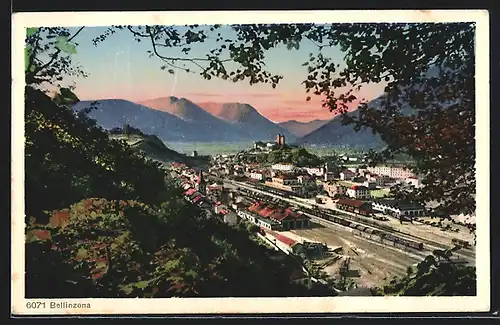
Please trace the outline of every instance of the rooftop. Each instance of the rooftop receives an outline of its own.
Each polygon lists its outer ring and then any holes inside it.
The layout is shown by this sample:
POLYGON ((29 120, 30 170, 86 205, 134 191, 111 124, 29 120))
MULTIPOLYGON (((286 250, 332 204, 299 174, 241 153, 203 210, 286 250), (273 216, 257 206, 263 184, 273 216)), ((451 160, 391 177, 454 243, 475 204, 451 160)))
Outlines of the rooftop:
POLYGON ((369 204, 363 201, 351 199, 339 199, 337 202, 337 203, 354 207, 363 207, 369 205, 369 204))
POLYGON ((350 188, 357 191, 358 190, 369 190, 366 186, 358 185, 354 185, 350 188))
POLYGON ((282 208, 260 202, 256 202, 248 208, 248 211, 252 212, 261 217, 266 218, 270 218, 276 220, 281 221, 289 217, 296 219, 301 219, 306 217, 305 215, 296 212, 289 208, 282 208))
POLYGON ((400 201, 393 199, 377 199, 379 200, 374 200, 374 203, 380 204, 396 208, 402 210, 409 210, 424 209, 423 205, 419 203, 415 202, 400 200, 400 201))

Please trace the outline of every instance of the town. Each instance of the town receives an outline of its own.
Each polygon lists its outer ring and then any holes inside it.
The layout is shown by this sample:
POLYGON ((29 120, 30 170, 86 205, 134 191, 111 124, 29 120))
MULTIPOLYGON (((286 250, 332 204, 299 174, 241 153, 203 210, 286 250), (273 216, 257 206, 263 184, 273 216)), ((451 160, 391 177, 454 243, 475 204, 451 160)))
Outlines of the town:
POLYGON ((207 168, 192 168, 180 163, 171 163, 170 174, 183 189, 185 199, 206 210, 209 215, 233 226, 241 224, 254 226, 258 236, 273 248, 286 254, 294 254, 298 251, 311 251, 303 247, 317 247, 314 257, 303 255, 331 277, 349 277, 356 288, 369 288, 395 277, 403 276, 408 268, 416 264, 433 251, 460 248, 454 255, 453 263, 465 263, 475 266, 474 235, 475 225, 473 219, 462 216, 444 219, 421 203, 395 199, 391 194, 391 188, 396 185, 414 187, 421 186, 419 177, 403 166, 393 165, 367 166, 362 157, 341 157, 340 164, 331 165, 327 162, 321 165, 296 164, 287 162, 257 162, 251 158, 263 153, 270 154, 283 149, 298 150, 292 146, 287 146, 284 135, 277 135, 275 142, 256 142, 251 149, 243 152, 213 156, 207 168))

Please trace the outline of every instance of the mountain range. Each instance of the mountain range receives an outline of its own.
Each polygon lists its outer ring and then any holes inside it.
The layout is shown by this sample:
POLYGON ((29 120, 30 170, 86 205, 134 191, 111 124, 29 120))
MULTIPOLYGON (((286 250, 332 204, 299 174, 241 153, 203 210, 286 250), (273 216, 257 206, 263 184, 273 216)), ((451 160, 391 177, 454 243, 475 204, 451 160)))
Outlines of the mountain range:
MULTIPOLYGON (((336 117, 329 121, 325 120, 314 120, 310 122, 300 122, 293 120, 280 123, 274 123, 261 114, 251 105, 244 103, 223 103, 209 102, 195 103, 185 98, 170 96, 143 101, 138 103, 120 99, 108 99, 93 101, 81 101, 74 105, 73 109, 77 111, 90 106, 93 102, 97 104, 95 109, 90 112, 89 116, 105 129, 110 129, 128 124, 139 129, 148 134, 154 134, 164 141, 177 142, 219 142, 226 143, 260 141, 275 141, 277 133, 285 136, 286 142, 301 145, 325 145, 366 146, 381 145, 380 137, 373 135, 368 129, 357 132, 350 126, 341 126, 341 117, 336 117)), ((358 114, 354 111, 348 114, 358 114)))
POLYGON ((319 120, 318 119, 308 122, 301 122, 294 120, 279 123, 280 126, 286 129, 291 132, 298 137, 302 137, 316 130, 325 124, 329 122, 329 120, 319 120))
POLYGON ((187 99, 170 96, 150 100, 138 103, 120 99, 108 99, 93 101, 88 100, 76 103, 72 108, 76 111, 86 108, 95 103, 97 107, 89 113, 90 117, 96 120, 99 125, 106 129, 110 129, 128 124, 139 129, 148 134, 154 134, 164 141, 189 142, 220 142, 271 141, 275 139, 277 134, 283 134, 291 142, 297 138, 292 133, 262 116, 255 108, 248 104, 236 103, 211 104, 210 108, 219 107, 217 114, 211 114, 209 108, 203 108, 187 99))

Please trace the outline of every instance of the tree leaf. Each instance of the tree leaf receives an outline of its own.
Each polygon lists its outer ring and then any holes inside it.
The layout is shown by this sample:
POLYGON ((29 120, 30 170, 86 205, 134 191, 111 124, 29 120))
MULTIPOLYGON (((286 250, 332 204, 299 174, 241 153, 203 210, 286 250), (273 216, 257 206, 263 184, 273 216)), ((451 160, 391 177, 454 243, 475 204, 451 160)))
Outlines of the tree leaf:
POLYGON ((38 33, 39 28, 27 28, 26 31, 26 35, 29 36, 30 36, 36 33, 37 31, 38 33))
POLYGON ((77 53, 76 49, 76 45, 70 42, 68 42, 68 37, 66 36, 58 36, 56 39, 57 41, 55 45, 55 47, 63 52, 70 54, 75 54, 77 53))

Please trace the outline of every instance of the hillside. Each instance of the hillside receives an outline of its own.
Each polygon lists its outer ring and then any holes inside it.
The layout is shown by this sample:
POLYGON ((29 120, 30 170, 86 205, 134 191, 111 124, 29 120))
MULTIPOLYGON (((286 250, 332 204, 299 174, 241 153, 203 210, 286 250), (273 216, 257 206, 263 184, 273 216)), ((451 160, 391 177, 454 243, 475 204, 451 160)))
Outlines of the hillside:
MULTIPOLYGON (((374 135, 370 129, 363 129, 358 132, 354 130, 353 126, 349 125, 342 125, 342 120, 341 116, 336 116, 336 117, 316 130, 300 138, 296 142, 296 144, 301 145, 335 146, 342 146, 364 148, 376 148, 384 146, 384 144, 378 135, 374 135)), ((349 115, 359 114, 357 110, 354 111, 347 114, 349 115)))
POLYGON ((285 122, 279 123, 280 126, 286 129, 290 132, 299 137, 302 137, 316 130, 325 124, 329 122, 329 120, 319 120, 318 119, 308 122, 301 122, 294 120, 287 121, 285 122))
POLYGON ((109 138, 117 140, 123 140, 134 150, 143 152, 148 157, 165 165, 170 165, 170 163, 175 162, 182 163, 190 167, 197 167, 206 165, 207 161, 204 157, 191 157, 169 148, 165 145, 161 139, 154 135, 138 135, 136 134, 128 136, 115 134, 111 134, 109 138))
POLYGON ((283 134, 289 140, 294 140, 296 137, 286 129, 272 122, 262 115, 252 106, 248 104, 235 102, 233 103, 224 103, 207 102, 203 103, 199 103, 199 106, 220 119, 226 121, 239 128, 240 131, 253 141, 275 139, 277 134, 283 134))

